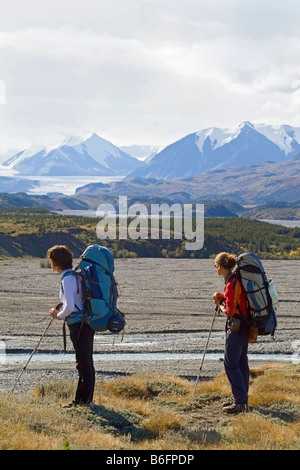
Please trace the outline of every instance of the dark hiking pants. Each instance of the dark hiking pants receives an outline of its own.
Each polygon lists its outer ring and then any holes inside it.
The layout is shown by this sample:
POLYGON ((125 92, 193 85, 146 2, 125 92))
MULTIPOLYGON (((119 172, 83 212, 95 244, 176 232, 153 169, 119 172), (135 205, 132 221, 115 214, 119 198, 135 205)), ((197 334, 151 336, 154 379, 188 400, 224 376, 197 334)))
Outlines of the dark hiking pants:
POLYGON ((224 359, 224 364, 225 372, 231 386, 232 392, 236 404, 248 404, 249 375, 250 376, 248 361, 248 330, 242 327, 239 332, 235 332, 228 329, 226 332, 226 337, 224 359))
POLYGON ((75 398, 76 403, 84 404, 91 403, 93 399, 95 380, 95 371, 93 361, 93 349, 94 331, 86 324, 77 323, 75 324, 68 325, 70 332, 70 337, 74 347, 76 359, 76 367, 79 374, 79 378, 75 398))

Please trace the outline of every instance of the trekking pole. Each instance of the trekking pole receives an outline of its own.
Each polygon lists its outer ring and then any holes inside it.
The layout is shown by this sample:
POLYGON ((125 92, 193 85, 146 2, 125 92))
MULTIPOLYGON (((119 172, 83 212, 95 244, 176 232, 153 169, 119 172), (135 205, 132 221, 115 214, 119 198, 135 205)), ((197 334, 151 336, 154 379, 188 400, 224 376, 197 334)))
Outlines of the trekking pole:
POLYGON ((199 379, 202 368, 204 361, 205 355, 208 347, 209 341, 214 323, 217 313, 219 310, 219 306, 216 306, 214 312, 209 333, 204 351, 201 363, 196 381, 192 397, 193 399, 195 394, 196 389, 199 379))
POLYGON ((51 318, 51 319, 45 330, 42 335, 37 344, 30 355, 30 356, 27 361, 16 380, 8 395, 8 397, 10 396, 18 382, 19 382, 21 376, 25 370, 31 359, 34 354, 38 348, 41 342, 47 331, 51 325, 51 324, 54 319, 55 318, 51 318))

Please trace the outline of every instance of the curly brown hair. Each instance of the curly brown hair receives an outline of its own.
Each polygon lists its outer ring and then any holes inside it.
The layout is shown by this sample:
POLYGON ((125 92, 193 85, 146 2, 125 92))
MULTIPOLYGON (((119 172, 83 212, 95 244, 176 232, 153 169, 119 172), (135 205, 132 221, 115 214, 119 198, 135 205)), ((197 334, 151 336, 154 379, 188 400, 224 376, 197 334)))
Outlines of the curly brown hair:
POLYGON ((73 265, 73 256, 71 250, 65 245, 56 245, 48 249, 47 254, 47 258, 52 261, 54 265, 63 270, 70 269, 72 269, 73 265))

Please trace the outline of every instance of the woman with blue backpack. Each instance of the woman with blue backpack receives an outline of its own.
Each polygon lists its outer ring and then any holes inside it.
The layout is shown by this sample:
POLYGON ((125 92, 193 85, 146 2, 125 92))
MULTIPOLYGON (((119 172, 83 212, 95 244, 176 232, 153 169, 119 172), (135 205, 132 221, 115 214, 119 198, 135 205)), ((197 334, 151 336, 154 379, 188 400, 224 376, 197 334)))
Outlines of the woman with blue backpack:
POLYGON ((248 363, 248 346, 249 324, 249 317, 246 293, 241 282, 233 271, 236 265, 236 255, 223 252, 217 255, 214 261, 217 274, 224 278, 225 286, 224 293, 216 292, 213 296, 214 301, 222 313, 226 314, 226 336, 224 356, 224 368, 232 390, 233 400, 223 404, 223 411, 228 414, 235 414, 248 411, 248 399, 249 379, 250 375, 248 363))
POLYGON ((84 300, 82 284, 80 277, 75 274, 73 270, 73 257, 69 248, 64 245, 55 245, 47 251, 47 256, 53 271, 57 272, 61 277, 60 298, 61 302, 60 306, 49 310, 49 315, 53 318, 60 320, 66 321, 75 352, 76 360, 76 367, 79 374, 79 378, 74 400, 70 403, 62 406, 68 408, 75 406, 88 405, 92 404, 95 382, 95 371, 93 361, 93 353, 94 331, 87 323, 82 321, 82 313, 84 310, 84 300))

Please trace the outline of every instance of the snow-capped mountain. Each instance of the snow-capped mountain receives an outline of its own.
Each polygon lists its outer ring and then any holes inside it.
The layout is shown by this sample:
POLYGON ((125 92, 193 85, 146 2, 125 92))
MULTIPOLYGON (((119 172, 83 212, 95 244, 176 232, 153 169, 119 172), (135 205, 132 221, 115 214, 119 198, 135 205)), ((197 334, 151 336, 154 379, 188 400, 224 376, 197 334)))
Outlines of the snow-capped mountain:
POLYGON ((106 176, 125 176, 143 164, 140 161, 130 155, 94 133, 87 138, 72 137, 61 144, 50 148, 41 147, 35 150, 33 148, 22 151, 5 161, 2 165, 7 168, 17 170, 21 175, 40 176, 75 176, 79 175, 106 176))
POLYGON ((119 148, 115 146, 95 133, 88 137, 72 137, 59 145, 48 148, 40 146, 35 146, 17 153, 5 161, 1 167, 7 170, 13 170, 14 175, 31 176, 129 176, 171 180, 192 177, 202 174, 209 170, 222 169, 238 166, 262 163, 266 161, 281 162, 300 154, 300 128, 283 125, 277 127, 263 124, 252 124, 248 122, 243 122, 235 129, 224 129, 214 127, 190 134, 162 149, 148 146, 135 146, 119 148))
POLYGON ((284 161, 300 153, 300 128, 295 128, 287 125, 275 126, 260 124, 252 124, 248 122, 243 122, 234 130, 211 127, 186 136, 165 148, 140 168, 133 172, 128 176, 137 176, 145 178, 153 178, 170 180, 196 176, 214 169, 223 169, 236 166, 253 164, 268 161, 279 162, 284 161))
POLYGON ((12 169, 18 164, 24 160, 46 149, 44 146, 36 145, 34 145, 24 150, 21 150, 11 156, 7 159, 5 161, 2 166, 10 167, 8 168, 12 169))
POLYGON ((18 151, 19 153, 19 149, 11 149, 9 150, 0 152, 0 166, 1 164, 1 163, 7 160, 17 153, 18 151))

